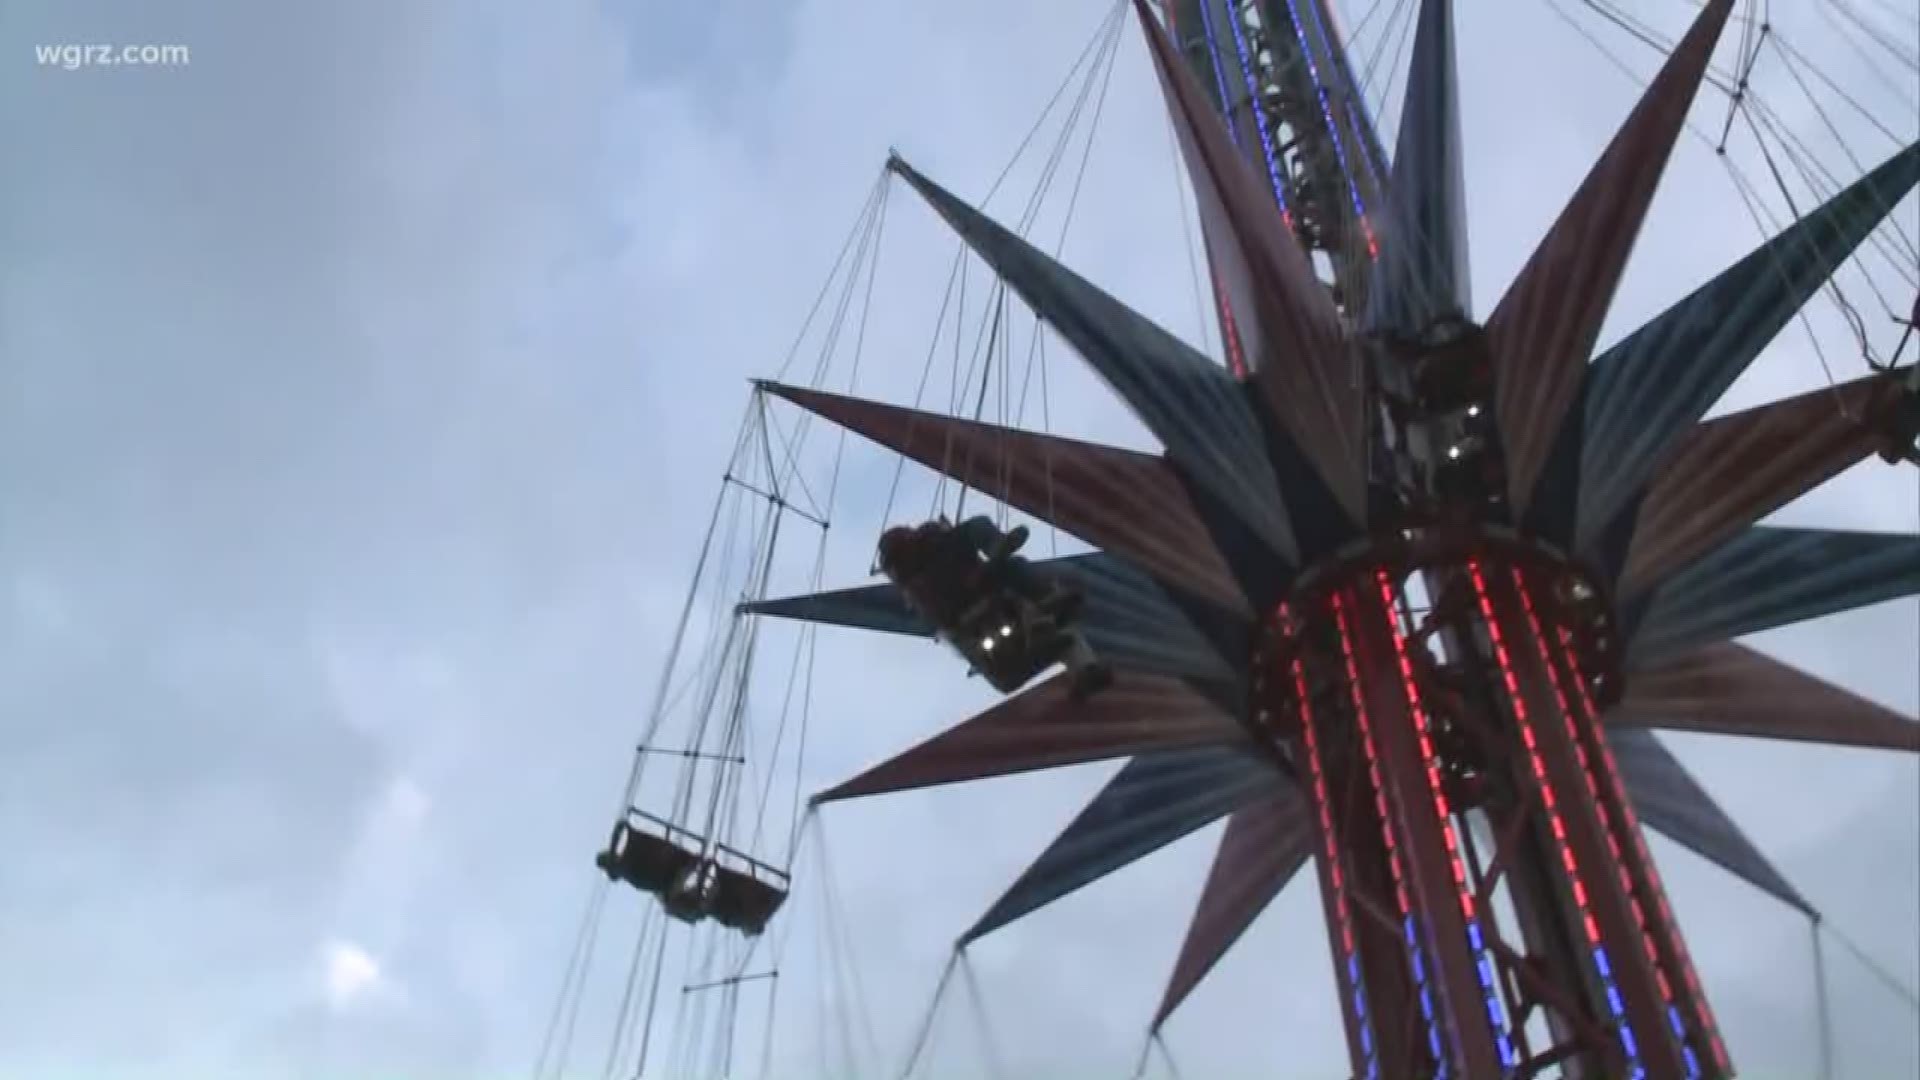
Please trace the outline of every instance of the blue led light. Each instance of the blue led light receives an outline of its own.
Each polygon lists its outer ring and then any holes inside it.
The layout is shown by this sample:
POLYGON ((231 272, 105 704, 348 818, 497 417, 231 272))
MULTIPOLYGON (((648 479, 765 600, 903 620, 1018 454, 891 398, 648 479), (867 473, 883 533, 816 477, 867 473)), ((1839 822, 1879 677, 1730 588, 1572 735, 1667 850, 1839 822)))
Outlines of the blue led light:
POLYGON ((1484 945, 1481 932, 1476 921, 1468 923, 1468 933, 1471 948, 1477 953, 1484 951, 1484 945))
MULTIPOLYGON (((1225 80, 1219 60, 1218 44, 1214 30, 1209 5, 1204 1, 1199 5, 1210 63, 1220 100, 1224 120, 1230 110, 1230 101, 1225 80)), ((1226 126, 1231 139, 1238 147, 1240 140, 1237 128, 1229 121, 1226 126)))
MULTIPOLYGON (((1340 71, 1335 73, 1343 79, 1345 86, 1341 95, 1347 103, 1350 112, 1355 112, 1367 122, 1371 122, 1364 99, 1356 99, 1357 89, 1354 83, 1351 69, 1341 51, 1335 49, 1332 37, 1327 33, 1325 22, 1321 19, 1319 10, 1316 6, 1309 9, 1314 18, 1316 32, 1340 71)), ((1360 135, 1361 157, 1378 190, 1380 182, 1381 163, 1378 150, 1356 123, 1356 134, 1360 135)))
MULTIPOLYGON (((1307 65, 1308 73, 1314 84, 1317 100, 1332 139, 1340 167, 1349 188, 1350 198, 1357 215, 1364 217, 1366 212, 1353 179, 1338 127, 1333 118, 1325 86, 1319 75, 1312 51, 1300 21, 1294 0, 1287 0, 1289 19, 1307 65)), ((1319 13, 1314 10, 1313 14, 1317 25, 1319 13)), ((1324 39, 1324 30, 1319 34, 1324 39)))
POLYGON ((1440 1071, 1437 1075, 1445 1076, 1445 1058, 1441 1048, 1438 1028, 1430 994, 1424 976, 1424 968, 1413 914, 1408 914, 1403 919, 1403 926, 1410 954, 1412 971, 1415 978, 1422 1015, 1427 1027, 1435 1061, 1440 1071))
POLYGON ((1670 1025, 1678 1041, 1685 1061, 1689 1080, 1696 1080, 1700 1075, 1698 1060, 1692 1049, 1687 1045, 1684 1022, 1676 1006, 1668 1004, 1667 1013, 1670 1025))
POLYGON ((1604 946, 1595 945, 1592 952, 1596 967, 1601 973, 1610 1011, 1619 1029, 1620 1040, 1627 1056, 1629 1065, 1637 1075, 1641 1075, 1638 1059, 1637 1042, 1625 1014, 1622 1002, 1610 973, 1611 969, 1604 946))
POLYGON ((1285 187, 1278 170, 1277 157, 1265 116, 1258 99, 1258 87, 1250 62, 1243 29, 1233 7, 1233 0, 1225 0, 1230 16, 1230 24, 1240 65, 1249 96, 1248 106, 1254 117, 1261 140, 1269 175, 1276 197, 1283 212, 1287 210, 1285 187))

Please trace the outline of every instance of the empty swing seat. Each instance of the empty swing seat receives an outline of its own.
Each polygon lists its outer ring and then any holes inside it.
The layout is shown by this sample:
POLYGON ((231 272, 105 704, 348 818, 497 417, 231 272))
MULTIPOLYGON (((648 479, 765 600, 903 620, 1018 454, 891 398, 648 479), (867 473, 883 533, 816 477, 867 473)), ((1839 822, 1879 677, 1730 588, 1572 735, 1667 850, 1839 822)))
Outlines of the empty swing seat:
POLYGON ((784 903, 790 887, 789 876, 775 868, 722 845, 716 847, 714 884, 707 908, 708 914, 718 923, 751 937, 761 933, 784 903))
POLYGON ((633 816, 652 828, 640 828, 625 819, 615 825, 607 849, 596 856, 596 864, 611 879, 624 882, 643 892, 662 897, 693 868, 701 861, 696 846, 676 842, 676 836, 692 841, 692 836, 637 811, 633 816))
POLYGON ((656 898, 669 915, 690 925, 708 919, 751 936, 761 933, 784 902, 790 885, 787 874, 725 845, 714 845, 710 855, 703 853, 708 845, 698 836, 644 812, 630 810, 628 818, 615 824, 607 849, 596 856, 596 865, 612 880, 623 882, 656 898))

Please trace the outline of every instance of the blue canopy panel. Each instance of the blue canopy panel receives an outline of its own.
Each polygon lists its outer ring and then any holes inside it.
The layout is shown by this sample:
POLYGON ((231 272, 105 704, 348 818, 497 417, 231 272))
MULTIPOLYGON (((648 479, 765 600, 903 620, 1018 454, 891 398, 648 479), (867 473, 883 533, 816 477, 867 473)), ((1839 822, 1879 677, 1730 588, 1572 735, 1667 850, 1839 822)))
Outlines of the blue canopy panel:
MULTIPOLYGON (((1159 586, 1152 578, 1116 556, 1102 552, 1034 562, 1037 572, 1058 575, 1066 583, 1084 591, 1085 601, 1079 623, 1092 650, 1118 668, 1183 678, 1208 691, 1213 700, 1236 702, 1252 627, 1250 621, 1159 586)), ((934 628, 914 613, 891 582, 864 587, 754 603, 742 607, 748 613, 887 632, 933 637, 934 628)))
POLYGON ((1642 822, 1761 890, 1812 916, 1818 912, 1796 891, 1654 735, 1645 729, 1611 729, 1607 736, 1621 773, 1621 778, 1642 822))
POLYGON ((1065 766, 1162 750, 1199 746, 1250 745, 1248 733, 1233 717, 1177 679, 1122 670, 1112 685, 1083 702, 1070 699, 1071 677, 1059 674, 815 797, 816 803, 1065 766))
POLYGON ((1374 274, 1365 321, 1368 330, 1410 338, 1447 316, 1466 318, 1472 315, 1458 78, 1455 57, 1455 31, 1451 0, 1423 0, 1403 100, 1401 126, 1394 159, 1379 264, 1374 274))
POLYGON ((1524 519, 1539 477, 1575 397, 1635 241, 1733 4, 1733 0, 1709 0, 1608 146, 1485 323, 1494 381, 1495 419, 1501 433, 1509 473, 1511 504, 1517 519, 1524 519))
POLYGON ((964 945, 1129 864, 1214 821, 1272 794, 1277 785, 1291 785, 1273 761, 1236 748, 1209 747, 1151 753, 1133 758, 959 942, 964 945))
POLYGON ((1630 624, 1629 665, 1708 642, 1719 641, 1920 593, 1920 535, 1886 534, 1754 526, 1674 574, 1652 591, 1641 614, 1630 624))
MULTIPOLYGON (((1583 547, 1643 489, 1668 450, 1697 423, 1806 302, 1920 180, 1920 143, 1900 152, 1598 357, 1586 372, 1584 458, 1579 464, 1578 542, 1583 547)), ((1571 481, 1573 477, 1543 477, 1542 483, 1571 481)))
POLYGON ((1045 322, 1062 335, 1118 394, 1163 445, 1169 457, 1195 483, 1211 491, 1261 537, 1273 555, 1295 563, 1297 554, 1281 491, 1265 453, 1259 428, 1230 375, 1202 354, 895 158, 889 163, 1045 322))
POLYGON ((1245 932, 1312 855, 1316 835, 1310 805, 1297 786, 1287 783, 1259 802, 1231 814, 1166 992, 1151 1024, 1156 1031, 1245 932))
POLYGON ((1722 641, 1630 669, 1623 699, 1604 716, 1608 729, 1644 727, 1920 752, 1920 722, 1740 645, 1722 641))
POLYGON ((886 633, 925 637, 934 637, 935 628, 910 607, 896 586, 886 583, 749 603, 740 608, 746 613, 886 633))

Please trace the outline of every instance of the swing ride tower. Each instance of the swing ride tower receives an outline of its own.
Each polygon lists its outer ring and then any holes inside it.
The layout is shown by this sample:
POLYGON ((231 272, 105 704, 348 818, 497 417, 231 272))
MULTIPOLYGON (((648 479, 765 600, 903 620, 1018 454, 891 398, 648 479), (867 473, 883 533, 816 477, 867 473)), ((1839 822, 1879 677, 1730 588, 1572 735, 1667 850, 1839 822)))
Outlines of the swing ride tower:
MULTIPOLYGON (((1033 564, 1083 597, 1079 627, 1117 680, 1084 702, 1056 675, 815 798, 827 801, 1113 758, 1126 766, 961 941, 970 942, 1223 816, 1228 826, 1154 1025, 1161 1025, 1287 882, 1310 864, 1318 883, 1354 1077, 1730 1077, 1734 1071, 1643 835, 1654 828, 1812 916, 1812 910, 1653 736, 1653 729, 1706 731, 1920 751, 1920 724, 1733 642, 1736 636, 1920 592, 1920 538, 1757 525, 1762 518, 1909 431, 1920 399, 1906 368, 1707 420, 1720 395, 1920 180, 1920 145, 1907 146, 1649 323, 1595 356, 1602 321, 1735 1, 1709 0, 1516 279, 1483 315, 1470 296, 1453 20, 1449 0, 1421 0, 1399 140, 1389 163, 1324 0, 1171 0, 1160 15, 1134 0, 1198 204, 1227 367, 1222 368, 894 156, 888 167, 1113 388, 1165 449, 1145 454, 775 383, 759 387, 1090 543, 1095 551, 1033 564)), ((745 604, 746 614, 945 638, 889 583, 745 604)))

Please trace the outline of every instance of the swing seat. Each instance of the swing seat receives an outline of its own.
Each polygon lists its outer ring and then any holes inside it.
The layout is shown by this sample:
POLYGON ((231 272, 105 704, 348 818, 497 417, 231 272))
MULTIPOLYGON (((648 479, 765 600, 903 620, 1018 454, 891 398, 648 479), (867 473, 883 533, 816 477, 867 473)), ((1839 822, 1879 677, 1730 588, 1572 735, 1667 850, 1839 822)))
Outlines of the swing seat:
POLYGON ((707 919, 750 936, 758 936, 785 902, 791 883, 786 873, 726 845, 713 845, 711 855, 702 855, 707 845, 696 835, 640 811, 630 811, 627 819, 615 824, 607 849, 596 856, 596 865, 612 880, 622 882, 656 898, 670 917, 692 925, 707 919))
POLYGON ((719 849, 720 859, 714 864, 717 872, 708 910, 711 917, 719 924, 749 936, 759 935, 786 901, 790 884, 787 875, 770 866, 723 847, 719 849))
POLYGON ((1059 623, 1025 598, 1006 590, 982 597, 946 639, 988 683, 1001 693, 1015 693, 1041 672, 1061 661, 1070 645, 1070 636, 1059 623))
POLYGON ((635 814, 640 826, 629 820, 620 821, 614 827, 607 849, 596 856, 596 865, 612 880, 624 882, 642 892, 664 898, 701 860, 692 836, 648 816, 635 814))
POLYGON ((1072 625, 1084 599, 1077 593, 1036 574, 1031 563, 1011 553, 1026 538, 1024 529, 1007 535, 1007 547, 991 560, 944 518, 919 525, 888 530, 881 540, 881 570, 898 586, 909 605, 932 623, 937 637, 947 642, 1000 693, 1016 693, 1042 671, 1062 661, 1074 644, 1072 625))

